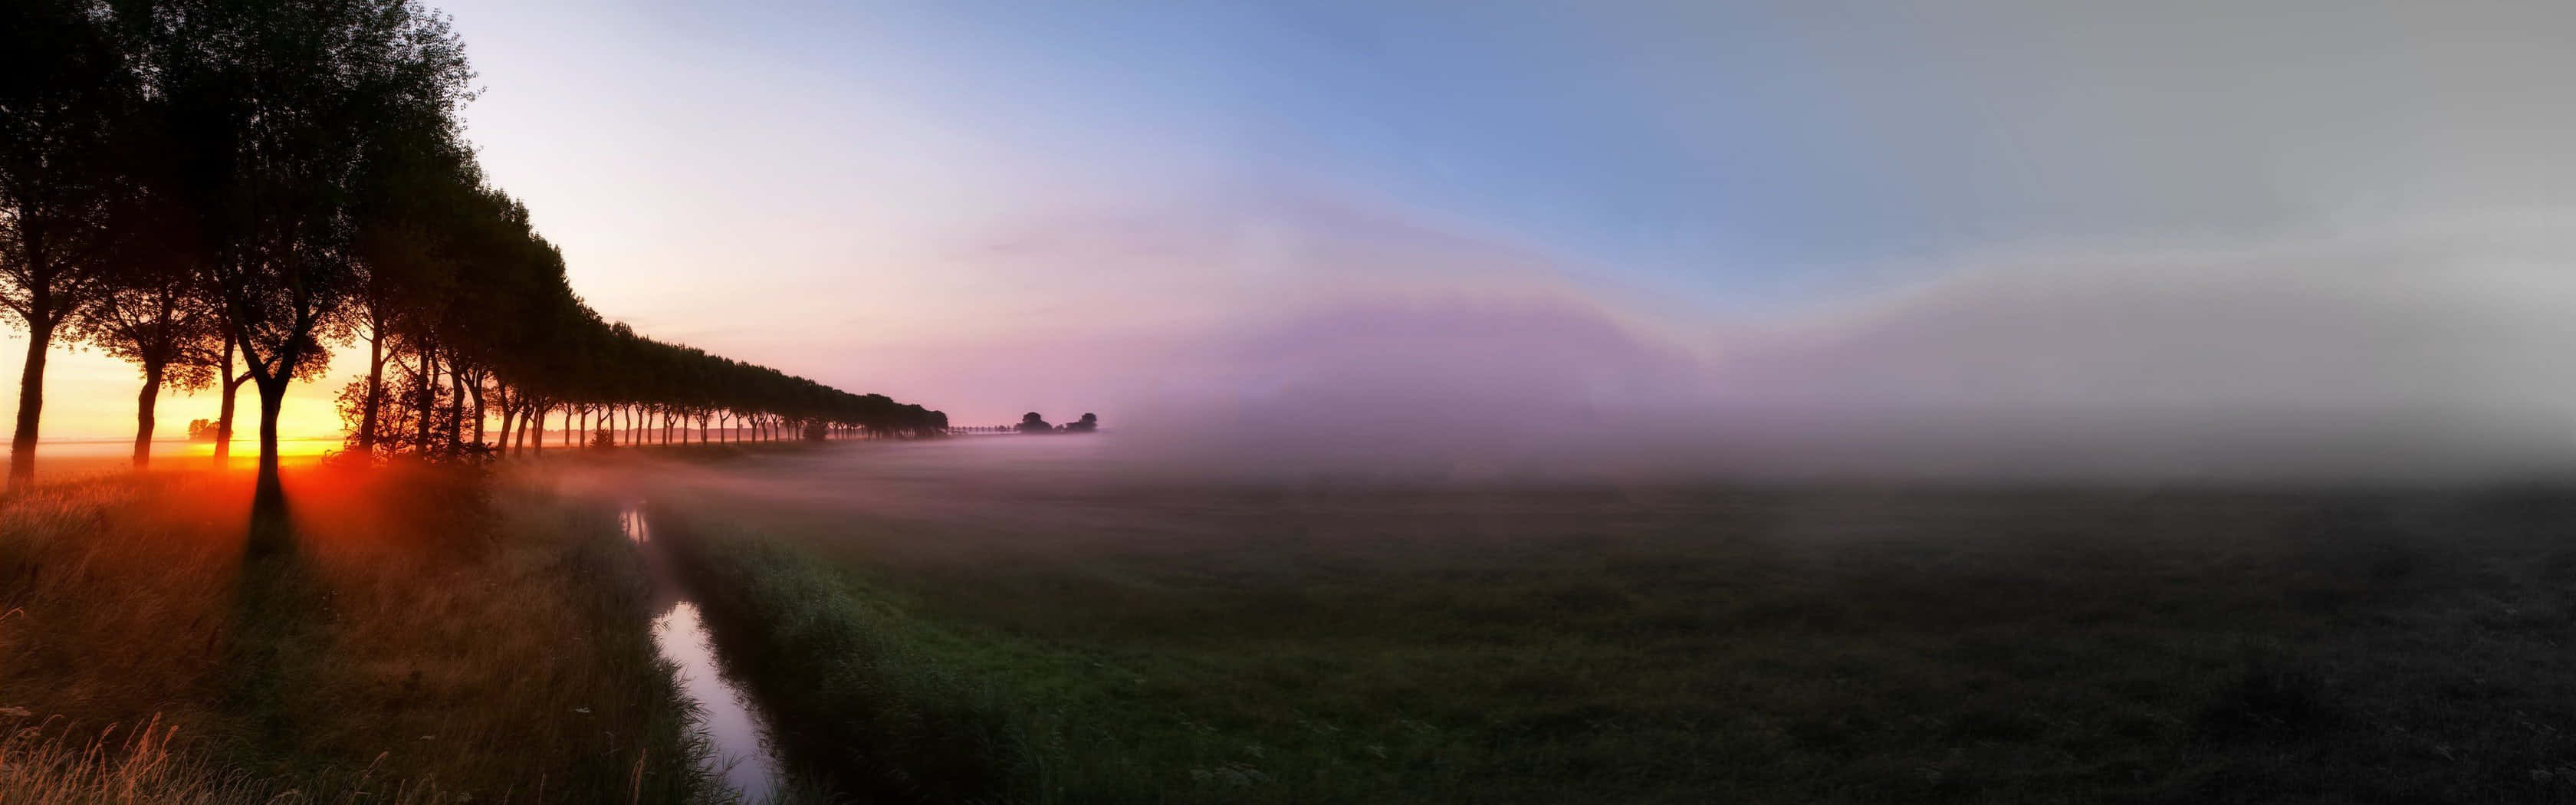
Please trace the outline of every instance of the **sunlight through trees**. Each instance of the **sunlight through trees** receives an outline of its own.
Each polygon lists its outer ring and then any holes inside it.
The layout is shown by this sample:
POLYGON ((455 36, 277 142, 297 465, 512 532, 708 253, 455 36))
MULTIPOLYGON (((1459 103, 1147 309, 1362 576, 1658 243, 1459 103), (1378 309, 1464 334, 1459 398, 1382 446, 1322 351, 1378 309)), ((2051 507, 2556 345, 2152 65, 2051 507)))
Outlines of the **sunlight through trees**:
POLYGON ((227 400, 216 428, 219 454, 234 426, 229 392, 247 382, 259 398, 259 509, 277 504, 277 416, 290 383, 320 377, 334 348, 364 343, 368 370, 339 395, 351 452, 445 458, 541 451, 550 416, 565 430, 610 430, 612 444, 824 437, 836 433, 907 437, 945 433, 946 415, 653 339, 601 318, 567 284, 561 252, 533 229, 525 206, 486 181, 457 120, 474 76, 446 19, 410 0, 162 1, 29 0, 0 9, 0 301, 30 338, 8 478, 13 489, 32 478, 47 349, 71 339, 134 362, 141 372, 134 463, 148 463, 158 391, 220 385, 227 400))

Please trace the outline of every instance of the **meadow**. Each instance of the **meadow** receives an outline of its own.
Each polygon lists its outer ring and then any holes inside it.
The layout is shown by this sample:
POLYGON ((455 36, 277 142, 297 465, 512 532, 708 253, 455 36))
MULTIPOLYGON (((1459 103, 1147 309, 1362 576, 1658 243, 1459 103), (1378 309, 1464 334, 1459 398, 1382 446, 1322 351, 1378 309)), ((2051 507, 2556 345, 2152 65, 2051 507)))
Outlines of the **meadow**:
POLYGON ((703 606, 728 673, 760 699, 800 802, 2189 802, 2576 801, 2576 633, 2574 496, 2544 487, 2457 489, 1973 488, 1251 480, 1134 473, 1114 460, 1113 439, 996 439, 609 452, 473 473, 400 467, 290 471, 300 547, 289 556, 244 557, 245 474, 100 475, 0 503, 0 705, 0 802, 106 802, 130 784, 148 801, 266 802, 291 789, 303 801, 722 802, 690 711, 651 645, 648 577, 615 517, 637 503, 703 606))
POLYGON ((0 802, 700 802, 713 793, 695 760, 701 748, 647 631, 644 578, 608 507, 520 479, 433 468, 335 468, 306 464, 287 474, 297 539, 294 551, 253 557, 244 550, 252 477, 246 472, 191 471, 101 475, 38 487, 0 503, 0 731, 0 802))
POLYGON ((818 453, 661 475, 651 495, 658 528, 684 546, 756 687, 789 717, 779 728, 794 760, 866 798, 1062 802, 2157 802, 2576 801, 2576 659, 2565 650, 2576 620, 2576 553, 2565 533, 2576 499, 2553 490, 1866 487, 1357 485, 1125 479, 1077 448, 997 441, 818 453))

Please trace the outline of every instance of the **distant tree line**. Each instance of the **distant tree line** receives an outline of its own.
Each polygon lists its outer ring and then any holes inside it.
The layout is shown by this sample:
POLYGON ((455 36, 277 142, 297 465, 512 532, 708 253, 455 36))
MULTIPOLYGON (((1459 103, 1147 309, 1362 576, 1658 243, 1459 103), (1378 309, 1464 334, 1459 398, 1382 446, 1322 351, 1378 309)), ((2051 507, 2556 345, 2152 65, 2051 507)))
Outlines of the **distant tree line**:
POLYGON ((411 0, 11 0, 0 4, 0 302, 29 338, 8 477, 12 489, 32 478, 48 348, 82 341, 139 366, 135 463, 147 463, 159 391, 217 387, 223 398, 213 440, 220 461, 234 431, 233 390, 250 384, 259 400, 259 509, 283 504, 276 477, 278 411, 290 383, 322 375, 334 346, 365 343, 368 371, 339 393, 353 451, 430 455, 541 450, 547 418, 560 415, 564 435, 612 424, 625 441, 707 439, 711 428, 769 439, 849 434, 928 435, 945 431, 946 415, 644 337, 593 313, 567 283, 560 251, 532 229, 526 206, 487 183, 457 120, 474 75, 446 19, 411 0))
POLYGON ((1013 432, 1025 434, 1076 433, 1096 432, 1098 425, 1097 414, 1085 413, 1075 422, 1059 425, 1049 424, 1039 412, 1027 412, 1017 425, 980 429, 980 432, 1013 432))

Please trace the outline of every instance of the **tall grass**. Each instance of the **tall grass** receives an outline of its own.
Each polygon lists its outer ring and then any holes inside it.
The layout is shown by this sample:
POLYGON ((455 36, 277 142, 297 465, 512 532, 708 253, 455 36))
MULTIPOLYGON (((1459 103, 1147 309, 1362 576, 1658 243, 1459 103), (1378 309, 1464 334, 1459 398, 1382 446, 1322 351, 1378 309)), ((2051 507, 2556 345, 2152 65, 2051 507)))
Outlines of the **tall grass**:
POLYGON ((838 789, 837 794, 872 802, 946 802, 1029 801, 1033 785, 1015 768, 1029 755, 1012 728, 1011 713, 980 687, 914 650, 909 626, 900 613, 850 595, 831 570, 759 541, 697 538, 698 524, 656 515, 656 536, 682 560, 730 667, 741 670, 754 690, 769 700, 793 703, 773 711, 773 725, 794 768, 838 789))
POLYGON ((371 767, 294 782, 262 778, 174 750, 179 730, 154 719, 128 731, 110 727, 86 736, 72 730, 50 729, 47 723, 18 726, 0 740, 0 802, 15 805, 280 805, 288 803, 427 805, 456 802, 457 798, 430 785, 377 780, 371 767))
POLYGON ((9 740, 13 794, 57 788, 56 801, 77 801, 99 785, 156 786, 183 802, 293 792, 289 801, 330 801, 334 796, 407 801, 692 802, 714 794, 695 760, 705 750, 688 730, 688 712, 650 640, 644 574, 607 508, 524 483, 445 468, 309 468, 287 478, 297 541, 286 556, 244 558, 250 484, 244 474, 194 473, 110 477, 34 490, 0 502, 0 612, 15 612, 0 624, 0 707, 48 721, 9 740), (156 732, 109 733, 106 725, 150 723, 156 732))
MULTIPOLYGON (((683 557, 734 666, 777 707, 791 764, 839 786, 840 795, 873 802, 1196 802, 1219 803, 1365 802, 1386 799, 1394 789, 1452 784, 1460 770, 1427 763, 1458 739, 1424 723, 1390 719, 1387 729, 1346 730, 1325 720, 1303 720, 1290 741, 1194 713, 1170 711, 1139 688, 1136 672, 1119 658, 991 630, 962 628, 923 616, 905 595, 738 524, 694 518, 675 508, 656 513, 656 536, 683 557)), ((1228 671, 1185 682, 1185 669, 1159 668, 1176 684, 1226 685, 1228 671)))

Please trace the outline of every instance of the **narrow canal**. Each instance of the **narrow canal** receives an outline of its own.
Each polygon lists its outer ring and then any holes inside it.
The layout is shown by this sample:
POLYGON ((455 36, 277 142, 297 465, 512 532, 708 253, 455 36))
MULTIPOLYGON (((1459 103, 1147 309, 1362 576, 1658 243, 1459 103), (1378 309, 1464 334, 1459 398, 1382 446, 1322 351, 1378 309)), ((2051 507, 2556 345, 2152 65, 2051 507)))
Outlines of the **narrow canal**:
POLYGON ((770 729, 753 698, 725 674, 701 611, 682 579, 673 570, 669 554, 654 539, 643 505, 630 502, 620 510, 620 527, 640 552, 654 587, 652 635, 661 656, 676 667, 675 675, 686 696, 700 708, 693 726, 704 734, 714 752, 704 760, 708 770, 740 796, 740 802, 756 803, 771 799, 780 791, 781 775, 769 742, 770 729))

